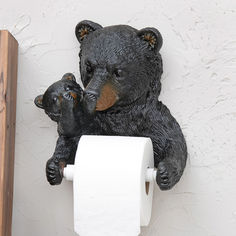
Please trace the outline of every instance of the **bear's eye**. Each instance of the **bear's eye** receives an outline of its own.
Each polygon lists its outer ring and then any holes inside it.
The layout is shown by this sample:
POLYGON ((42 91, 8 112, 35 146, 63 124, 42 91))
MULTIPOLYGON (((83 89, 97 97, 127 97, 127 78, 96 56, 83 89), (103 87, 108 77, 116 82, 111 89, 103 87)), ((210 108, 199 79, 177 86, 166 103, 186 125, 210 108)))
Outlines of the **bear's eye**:
POLYGON ((53 102, 56 102, 58 98, 57 97, 53 97, 53 102))
POLYGON ((92 73, 93 71, 93 69, 91 65, 89 63, 88 65, 87 63, 86 68, 87 73, 92 73))
POLYGON ((115 69, 113 73, 116 77, 122 77, 122 70, 120 69, 115 69))

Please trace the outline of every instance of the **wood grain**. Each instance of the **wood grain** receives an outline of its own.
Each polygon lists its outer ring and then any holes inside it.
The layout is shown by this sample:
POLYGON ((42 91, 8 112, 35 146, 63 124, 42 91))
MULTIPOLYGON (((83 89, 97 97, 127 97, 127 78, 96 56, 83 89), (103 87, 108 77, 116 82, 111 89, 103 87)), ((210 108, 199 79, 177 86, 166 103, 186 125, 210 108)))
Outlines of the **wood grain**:
POLYGON ((13 188, 14 166, 15 133, 16 105, 17 72, 18 44, 12 35, 6 30, 2 30, 0 33, 0 236, 11 236, 12 212, 13 188))

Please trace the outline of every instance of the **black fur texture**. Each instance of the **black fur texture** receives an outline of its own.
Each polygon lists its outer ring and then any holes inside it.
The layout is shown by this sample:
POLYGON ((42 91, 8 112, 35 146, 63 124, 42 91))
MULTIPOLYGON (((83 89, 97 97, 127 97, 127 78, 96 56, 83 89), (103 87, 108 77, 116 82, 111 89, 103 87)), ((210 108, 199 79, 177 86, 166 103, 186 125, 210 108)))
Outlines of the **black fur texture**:
MULTIPOLYGON (((160 32, 154 28, 146 28, 138 30, 126 25, 121 25, 105 27, 90 21, 82 21, 76 27, 76 37, 81 44, 80 57, 80 65, 81 79, 84 86, 83 98, 78 93, 76 107, 73 101, 65 97, 66 92, 63 88, 65 81, 56 82, 52 87, 51 93, 64 97, 59 111, 46 105, 52 97, 43 94, 42 107, 52 119, 58 122, 59 137, 53 157, 48 161, 46 169, 48 181, 53 185, 61 183, 62 177, 62 168, 69 163, 73 163, 78 141, 82 134, 93 134, 150 137, 153 143, 154 151, 154 162, 157 169, 157 183, 162 190, 169 190, 180 180, 186 164, 187 154, 187 148, 185 140, 179 125, 166 106, 158 99, 161 89, 162 60, 159 51, 162 45, 162 38, 160 32), (62 113, 63 109, 67 111, 62 113)), ((78 86, 75 81, 71 81, 73 93, 78 86)))

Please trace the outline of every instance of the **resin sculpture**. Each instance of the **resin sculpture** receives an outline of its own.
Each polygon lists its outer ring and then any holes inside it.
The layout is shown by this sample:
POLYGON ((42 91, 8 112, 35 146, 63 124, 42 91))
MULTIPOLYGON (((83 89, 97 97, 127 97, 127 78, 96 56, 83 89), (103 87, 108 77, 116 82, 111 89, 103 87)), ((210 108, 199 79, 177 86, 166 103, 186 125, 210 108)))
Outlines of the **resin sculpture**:
POLYGON ((61 184, 63 169, 66 164, 73 164, 78 142, 82 134, 134 136, 150 137, 153 143, 155 168, 157 168, 157 175, 156 182, 163 191, 171 188, 180 180, 186 164, 187 154, 187 149, 185 140, 179 125, 166 106, 158 99, 161 89, 162 60, 159 51, 162 45, 162 37, 159 31, 154 28, 135 29, 127 25, 120 25, 105 27, 90 21, 82 21, 76 26, 75 33, 81 46, 79 55, 81 79, 85 89, 83 90, 76 82, 74 75, 69 73, 65 74, 62 79, 51 85, 45 93, 36 97, 35 103, 38 107, 43 109, 50 118, 58 123, 58 130, 59 136, 53 156, 47 161, 46 172, 49 183, 53 185, 61 184))

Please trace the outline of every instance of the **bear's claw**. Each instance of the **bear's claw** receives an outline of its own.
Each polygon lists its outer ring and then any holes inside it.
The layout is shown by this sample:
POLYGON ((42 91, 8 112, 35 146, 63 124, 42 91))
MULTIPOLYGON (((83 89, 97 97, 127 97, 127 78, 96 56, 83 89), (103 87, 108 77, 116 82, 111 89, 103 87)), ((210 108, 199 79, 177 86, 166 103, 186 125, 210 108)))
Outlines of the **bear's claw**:
POLYGON ((172 188, 176 182, 176 172, 174 168, 175 167, 169 166, 171 165, 164 161, 162 161, 158 164, 157 171, 156 181, 159 186, 161 190, 168 190, 172 188))
POLYGON ((61 183, 62 181, 62 171, 58 161, 54 158, 50 158, 47 162, 46 167, 46 174, 48 182, 52 185, 57 185, 61 183))

